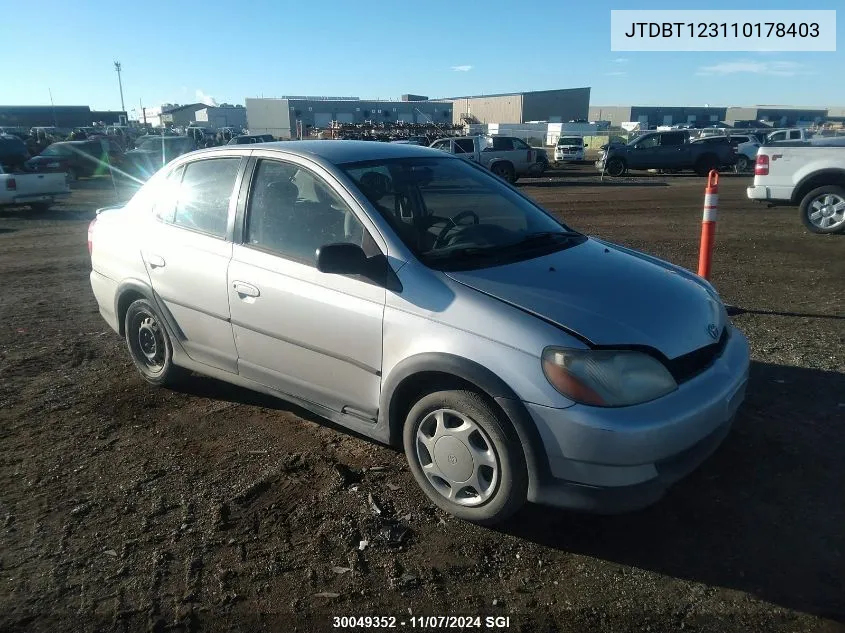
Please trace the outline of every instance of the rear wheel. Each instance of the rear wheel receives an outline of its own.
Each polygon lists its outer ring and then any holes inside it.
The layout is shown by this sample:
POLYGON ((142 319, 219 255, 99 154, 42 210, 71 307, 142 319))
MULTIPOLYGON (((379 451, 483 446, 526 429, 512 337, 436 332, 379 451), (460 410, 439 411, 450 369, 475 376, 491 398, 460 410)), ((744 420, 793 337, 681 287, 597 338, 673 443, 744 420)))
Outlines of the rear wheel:
POLYGON ((829 185, 814 189, 805 195, 800 204, 801 219, 806 228, 813 233, 822 234, 831 234, 845 231, 845 187, 834 185, 829 185))
POLYGON ((149 383, 160 386, 174 384, 184 377, 187 372, 172 363, 173 350, 171 341, 160 316, 152 304, 145 299, 138 299, 129 306, 124 320, 126 341, 132 360, 142 377, 149 383))
POLYGON ((714 156, 710 155, 706 155, 701 157, 696 164, 695 169, 696 174, 700 176, 706 177, 711 170, 718 169, 719 165, 718 159, 714 156))
POLYGON ((432 502, 456 517, 480 524, 490 525, 501 522, 523 507, 527 497, 528 477, 524 454, 515 431, 503 414, 479 393, 465 390, 444 390, 425 395, 414 404, 406 418, 403 435, 404 448, 411 471, 417 482, 432 502))
POLYGON ((745 155, 739 155, 735 167, 736 172, 740 173, 748 171, 750 164, 750 160, 745 155))
POLYGON ((510 163, 502 162, 494 164, 491 168, 492 172, 506 181, 512 184, 516 182, 515 170, 510 163))

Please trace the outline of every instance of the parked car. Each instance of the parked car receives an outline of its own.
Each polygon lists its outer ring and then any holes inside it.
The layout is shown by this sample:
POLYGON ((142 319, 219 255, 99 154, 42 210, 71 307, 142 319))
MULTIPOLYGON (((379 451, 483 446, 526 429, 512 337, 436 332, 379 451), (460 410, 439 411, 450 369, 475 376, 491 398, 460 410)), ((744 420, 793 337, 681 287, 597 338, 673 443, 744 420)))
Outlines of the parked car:
POLYGON ((755 201, 767 203, 771 206, 795 206, 799 208, 801 221, 809 231, 820 234, 845 233, 845 147, 825 146, 786 146, 776 145, 764 145, 759 149, 756 160, 754 184, 746 189, 748 198, 755 201))
POLYGON ((691 143, 698 144, 728 144, 735 148, 735 156, 730 156, 733 168, 738 172, 745 172, 750 170, 755 163, 757 151, 761 145, 758 139, 754 135, 748 134, 734 134, 722 136, 706 136, 691 140, 691 143))
POLYGON ((138 182, 143 182, 150 178, 156 171, 179 156, 197 149, 196 143, 192 137, 188 136, 154 135, 148 135, 139 138, 136 142, 136 148, 125 153, 122 178, 138 182))
POLYGON ((543 163, 538 161, 537 152, 519 138, 503 136, 470 136, 464 137, 438 139, 430 145, 431 148, 450 153, 464 159, 470 160, 490 169, 496 175, 513 184, 520 177, 541 174, 544 169, 543 163))
POLYGON ((749 346, 743 334, 731 324, 721 299, 708 282, 683 268, 575 231, 481 165, 427 147, 360 141, 304 141, 251 147, 224 146, 182 155, 152 177, 124 207, 100 211, 89 227, 90 281, 102 317, 123 339, 140 376, 153 385, 173 384, 187 369, 285 399, 366 436, 404 449, 413 476, 434 504, 463 519, 489 524, 504 520, 527 501, 592 511, 625 511, 654 503, 670 485, 698 466, 722 441, 744 396, 749 367, 749 346))
POLYGON ((28 161, 27 166, 34 171, 41 172, 66 173, 68 178, 72 182, 81 177, 110 174, 112 170, 119 170, 123 168, 124 156, 121 146, 106 139, 94 139, 81 141, 65 141, 52 144, 39 154, 28 161))
POLYGON ((36 211, 46 211, 56 200, 71 194, 65 173, 50 173, 44 174, 20 172, 9 173, 0 165, 0 207, 26 205, 36 211))
POLYGON ((10 170, 14 170, 22 168, 30 157, 29 152, 23 140, 16 136, 4 134, 0 136, 0 167, 5 167, 10 170))
POLYGON ((584 160, 585 152, 585 146, 583 136, 560 136, 556 144, 554 151, 554 158, 555 164, 566 162, 580 162, 584 160))
POLYGON ((845 136, 826 136, 801 128, 791 128, 793 129, 780 130, 770 133, 766 138, 764 145, 797 145, 801 144, 814 145, 841 146, 845 146, 845 136))
POLYGON ((228 141, 227 145, 234 145, 249 144, 271 142, 275 140, 271 134, 256 134, 254 135, 240 135, 233 138, 228 141))
POLYGON ((710 170, 726 166, 733 166, 736 161, 736 152, 734 146, 720 141, 713 144, 690 142, 689 131, 667 131, 642 134, 625 145, 610 145, 604 150, 596 164, 596 168, 612 176, 623 176, 629 169, 640 170, 656 169, 663 170, 693 170, 700 175, 707 175, 710 170))

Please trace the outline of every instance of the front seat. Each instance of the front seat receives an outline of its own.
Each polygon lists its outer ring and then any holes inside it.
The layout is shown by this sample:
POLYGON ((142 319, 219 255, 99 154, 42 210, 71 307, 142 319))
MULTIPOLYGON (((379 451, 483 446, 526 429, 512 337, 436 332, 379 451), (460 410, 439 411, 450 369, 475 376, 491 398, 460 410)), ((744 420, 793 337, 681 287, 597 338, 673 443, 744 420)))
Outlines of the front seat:
MULTIPOLYGON (((286 246, 290 241, 290 237, 294 222, 295 205, 299 196, 299 191, 297 186, 289 180, 270 182, 261 193, 256 206, 261 209, 257 224, 257 235, 250 226, 250 243, 257 244, 261 246, 282 252, 286 252, 286 246)), ((252 214, 259 209, 253 208, 252 214)))

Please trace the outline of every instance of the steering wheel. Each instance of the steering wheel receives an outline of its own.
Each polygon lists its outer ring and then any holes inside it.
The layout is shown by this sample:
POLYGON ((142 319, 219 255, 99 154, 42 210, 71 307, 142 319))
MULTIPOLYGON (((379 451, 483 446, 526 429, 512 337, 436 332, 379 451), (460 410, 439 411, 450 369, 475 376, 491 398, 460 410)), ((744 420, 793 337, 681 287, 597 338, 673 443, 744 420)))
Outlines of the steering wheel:
POLYGON ((446 220, 450 222, 452 226, 446 226, 437 237, 432 247, 434 249, 439 248, 445 245, 446 237, 451 234, 453 230, 459 228, 461 220, 465 218, 473 218, 473 225, 477 225, 481 222, 479 216, 474 211, 466 210, 458 213, 450 218, 439 218, 439 220, 446 220))

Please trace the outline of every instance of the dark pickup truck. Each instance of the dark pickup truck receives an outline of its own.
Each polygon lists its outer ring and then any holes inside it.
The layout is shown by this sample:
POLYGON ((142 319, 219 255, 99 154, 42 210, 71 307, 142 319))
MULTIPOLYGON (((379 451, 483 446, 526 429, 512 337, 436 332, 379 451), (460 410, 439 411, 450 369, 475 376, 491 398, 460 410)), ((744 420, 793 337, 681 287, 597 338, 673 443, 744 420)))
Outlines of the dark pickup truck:
POLYGON ((729 144, 711 144, 691 143, 689 133, 685 130, 652 132, 642 134, 626 144, 612 144, 606 147, 596 163, 596 169, 612 176, 622 176, 629 170, 645 170, 654 169, 671 171, 692 170, 705 177, 711 170, 734 165, 737 159, 736 149, 729 144))

